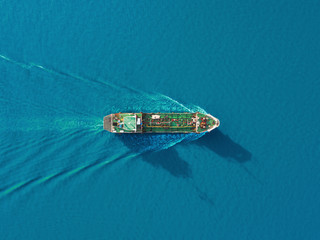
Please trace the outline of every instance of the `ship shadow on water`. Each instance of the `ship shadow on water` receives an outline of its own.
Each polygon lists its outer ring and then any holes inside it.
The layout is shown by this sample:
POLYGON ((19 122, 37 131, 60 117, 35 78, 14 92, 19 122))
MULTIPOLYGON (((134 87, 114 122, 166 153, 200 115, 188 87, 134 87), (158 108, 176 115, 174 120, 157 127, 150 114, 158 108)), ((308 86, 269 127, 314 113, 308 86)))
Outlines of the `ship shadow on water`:
MULTIPOLYGON (((127 147, 133 152, 137 153, 141 153, 142 160, 153 166, 157 168, 161 168, 165 170, 172 175, 176 177, 188 178, 192 177, 192 172, 189 163, 182 159, 179 155, 174 146, 164 149, 163 150, 163 146, 170 140, 173 135, 169 134, 124 134, 120 135, 116 135, 124 144, 127 147)), ((174 135, 179 138, 179 134, 174 135)))
POLYGON ((190 178, 192 178, 192 171, 188 162, 187 162, 180 157, 174 146, 167 149, 155 152, 145 153, 142 156, 143 161, 147 162, 148 163, 157 168, 161 168, 165 170, 175 177, 190 178))
POLYGON ((248 169, 244 163, 249 162, 252 158, 252 153, 247 150, 239 144, 235 142, 227 135, 222 133, 219 129, 215 129, 212 133, 208 133, 203 136, 199 139, 190 144, 195 144, 201 147, 205 147, 221 157, 229 161, 234 163, 238 163, 241 168, 253 179, 257 182, 262 185, 263 183, 255 174, 248 169))
MULTIPOLYGON (((166 144, 166 137, 170 137, 170 134, 134 134, 130 135, 125 134, 116 136, 132 151, 141 153, 142 160, 156 168, 163 169, 175 177, 189 179, 193 178, 192 170, 189 163, 180 157, 175 146, 170 147, 166 149, 161 149, 161 140, 166 144), (153 144, 160 140, 160 142, 157 146, 153 146, 153 144)), ((252 159, 252 155, 250 152, 234 141, 227 135, 223 134, 220 130, 217 129, 212 132, 208 133, 196 140, 192 141, 182 141, 182 145, 189 146, 196 145, 207 148, 219 156, 238 163, 242 165, 244 163, 252 159)), ((211 205, 214 205, 214 201, 203 191, 198 186, 194 186, 197 193, 200 199, 203 200, 211 205)), ((249 171, 245 168, 247 172, 249 171)))
POLYGON ((244 163, 251 160, 252 156, 252 154, 247 150, 237 143, 232 140, 229 136, 222 133, 219 129, 214 129, 211 133, 207 133, 203 136, 197 140, 192 142, 192 144, 195 144, 202 147, 205 147, 210 150, 214 152, 221 157, 228 159, 233 160, 239 163, 244 163))
MULTIPOLYGON (((206 134, 199 139, 189 142, 188 141, 180 143, 186 146, 190 146, 195 145, 206 148, 223 158, 242 164, 246 162, 251 160, 252 154, 247 150, 237 143, 232 140, 228 135, 223 134, 220 130, 217 129, 212 132, 206 134)), ((172 175, 176 177, 192 178, 192 170, 188 162, 181 158, 175 148, 175 146, 169 148, 158 151, 150 152, 146 152, 142 154, 143 160, 144 161, 154 166, 154 167, 161 168, 167 171, 172 175)))

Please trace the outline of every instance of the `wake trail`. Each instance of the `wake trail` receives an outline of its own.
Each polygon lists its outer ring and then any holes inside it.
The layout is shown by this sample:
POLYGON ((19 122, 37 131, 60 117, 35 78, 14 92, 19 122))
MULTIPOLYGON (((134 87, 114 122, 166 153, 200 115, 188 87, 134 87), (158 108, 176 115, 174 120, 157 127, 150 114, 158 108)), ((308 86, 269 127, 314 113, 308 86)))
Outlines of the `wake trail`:
MULTIPOLYGON (((164 144, 159 148, 150 148, 152 149, 145 148, 138 152, 134 152, 130 150, 125 153, 120 154, 116 154, 106 159, 103 157, 98 158, 93 162, 87 163, 83 165, 68 169, 64 169, 56 172, 50 173, 44 176, 39 176, 24 180, 3 188, 0 188, 0 200, 4 198, 10 194, 22 191, 26 189, 30 191, 34 188, 42 184, 50 182, 55 179, 59 179, 59 181, 54 183, 58 184, 65 180, 82 172, 86 172, 90 169, 92 170, 91 173, 92 174, 99 169, 103 168, 105 166, 115 162, 119 160, 129 160, 139 156, 146 152, 163 150, 171 147, 188 138, 190 142, 191 140, 201 137, 197 135, 187 135, 182 138, 175 139, 164 144)), ((59 161, 63 161, 63 159, 59 159, 59 161)))
POLYGON ((142 153, 130 153, 126 152, 128 153, 120 154, 116 155, 103 161, 99 160, 92 163, 88 163, 81 166, 52 173, 45 176, 41 176, 24 180, 3 188, 0 188, 0 200, 12 193, 17 192, 23 190, 28 187, 29 191, 34 188, 42 184, 50 182, 51 180, 60 178, 60 182, 69 178, 85 170, 91 169, 95 171, 105 166, 121 159, 124 160, 128 160, 136 157, 142 153))
POLYGON ((41 65, 35 63, 29 62, 31 63, 20 62, 3 55, 0 54, 0 58, 8 62, 27 70, 31 70, 32 68, 36 68, 48 73, 55 75, 58 75, 71 78, 85 82, 90 83, 94 83, 108 87, 119 88, 118 86, 107 82, 101 81, 95 79, 91 79, 82 77, 75 74, 62 71, 51 68, 45 67, 41 65))
POLYGON ((175 100, 168 96, 161 94, 153 93, 154 96, 145 92, 141 90, 135 89, 131 87, 118 84, 116 85, 109 82, 99 80, 95 79, 87 78, 71 73, 66 72, 43 66, 43 65, 38 64, 30 62, 30 63, 21 62, 0 54, 0 58, 8 62, 27 70, 31 70, 32 68, 36 68, 48 73, 55 75, 72 78, 77 80, 91 84, 93 83, 102 86, 115 89, 122 90, 128 90, 135 93, 139 95, 145 96, 148 99, 157 100, 154 98, 159 97, 164 98, 170 102, 175 104, 182 108, 184 112, 185 111, 192 112, 192 110, 181 103, 175 100))
MULTIPOLYGON (((50 181, 54 179, 65 179, 76 175, 89 169, 97 169, 121 159, 131 159, 140 155, 148 151, 157 151, 169 148, 185 140, 190 141, 197 139, 203 135, 182 134, 173 136, 169 135, 165 136, 161 135, 157 136, 146 136, 142 138, 132 138, 133 145, 131 147, 131 151, 123 154, 114 154, 106 159, 104 157, 96 158, 96 161, 72 168, 52 172, 44 176, 40 176, 28 178, 24 181, 20 181, 7 187, 0 189, 0 199, 10 194, 24 189, 28 189, 50 181), (138 145, 143 146, 140 150, 136 150, 138 145)), ((123 106, 140 106, 140 111, 150 110, 151 112, 156 108, 160 108, 156 110, 192 112, 196 110, 200 112, 205 112, 203 109, 195 105, 190 107, 183 104, 165 95, 157 93, 151 93, 118 84, 117 85, 101 80, 84 77, 71 73, 58 70, 31 62, 29 63, 17 61, 1 54, 0 59, 27 70, 37 69, 52 75, 70 78, 88 84, 94 84, 99 87, 110 91, 110 88, 119 91, 117 95, 125 90, 123 95, 128 97, 122 102, 123 106), (128 92, 134 93, 132 97, 128 92)), ((37 152, 42 148, 44 157, 53 156, 56 152, 49 146, 57 141, 64 142, 77 134, 81 132, 92 133, 93 137, 104 131, 103 126, 102 119, 88 120, 81 121, 61 118, 50 120, 51 124, 50 126, 51 130, 60 131, 62 135, 58 137, 53 136, 30 142, 26 144, 21 142, 17 147, 7 148, 2 148, 3 153, 8 154, 17 152, 19 154, 28 148, 36 148, 36 150, 24 158, 24 161, 19 163, 13 163, 9 166, 15 168, 29 161, 33 163, 34 158, 39 157, 37 152)), ((23 129, 30 131, 38 131, 49 130, 48 125, 43 123, 48 123, 47 119, 34 119, 29 122, 27 127, 23 129)), ((82 113, 78 113, 73 110, 65 110, 48 104, 44 107, 51 109, 55 113, 63 113, 72 115, 77 114, 91 116, 90 114, 82 113)), ((15 105, 28 104, 37 108, 43 108, 43 104, 35 102, 24 102, 12 96, 15 105)), ((62 161, 65 155, 64 151, 68 152, 68 143, 64 145, 59 145, 59 149, 60 153, 64 154, 62 157, 52 157, 59 162, 62 161)), ((4 129, 6 130, 15 131, 18 126, 14 124, 11 129, 4 129)), ((1 97, 0 101, 5 102, 11 102, 1 97)), ((129 148, 131 144, 127 143, 129 148)), ((74 142, 73 146, 78 143, 74 142)))
MULTIPOLYGON (((18 154, 29 149, 33 149, 37 146, 37 149, 50 146, 55 143, 65 141, 80 134, 85 134, 87 137, 89 133, 94 134, 99 133, 103 131, 101 123, 97 125, 85 126, 80 127, 75 125, 73 128, 63 129, 64 133, 48 134, 43 135, 39 137, 32 139, 29 141, 22 141, 18 143, 13 145, 8 143, 4 144, 0 147, 0 152, 3 157, 7 156, 11 154, 18 154)), ((0 166, 2 166, 7 162, 2 160, 0 166)))
MULTIPOLYGON (((0 165, 2 169, 1 178, 5 177, 12 174, 13 169, 15 169, 15 173, 20 172, 16 170, 23 170, 25 165, 25 164, 29 164, 26 166, 30 167, 30 164, 38 164, 39 162, 32 161, 35 159, 43 158, 42 154, 48 154, 50 149, 53 145, 61 142, 65 142, 69 139, 73 138, 80 134, 84 130, 77 130, 69 133, 57 136, 51 136, 43 138, 39 141, 34 141, 30 144, 20 145, 20 148, 9 149, 2 151, 1 155, 3 156, 3 160, 2 160, 0 165), (12 161, 12 158, 23 154, 23 156, 19 158, 19 162, 15 161, 12 161), (27 154, 24 154, 29 149, 33 149, 34 151, 27 154), (40 148, 43 150, 39 152, 40 148), (13 157, 12 154, 16 154, 13 157)), ((53 154, 57 151, 51 153, 53 154)))

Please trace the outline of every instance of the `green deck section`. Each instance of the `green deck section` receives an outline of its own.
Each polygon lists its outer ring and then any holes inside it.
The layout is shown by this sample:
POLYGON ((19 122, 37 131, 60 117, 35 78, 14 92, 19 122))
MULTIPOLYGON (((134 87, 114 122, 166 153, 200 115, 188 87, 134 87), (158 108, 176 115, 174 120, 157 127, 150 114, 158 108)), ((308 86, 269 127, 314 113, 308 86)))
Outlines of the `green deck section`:
POLYGON ((126 116, 123 121, 124 123, 124 129, 130 131, 135 131, 136 127, 136 116, 126 116))
POLYGON ((190 133, 195 132, 199 133, 207 131, 216 124, 215 120, 209 115, 204 114, 198 113, 119 113, 108 115, 107 117, 111 116, 111 121, 105 124, 111 124, 110 128, 105 128, 106 130, 111 129, 111 132, 120 133, 190 133))
POLYGON ((195 120, 196 118, 196 114, 194 113, 147 113, 143 114, 143 130, 144 132, 155 133, 163 133, 167 132, 184 133, 188 133, 195 132, 196 128, 196 124, 195 120), (161 118, 157 119, 153 119, 152 116, 158 116, 161 118))
POLYGON ((124 132, 125 133, 132 133, 136 131, 136 117, 140 117, 140 119, 142 115, 138 113, 119 113, 115 114, 112 114, 112 123, 114 130, 118 133, 124 132))

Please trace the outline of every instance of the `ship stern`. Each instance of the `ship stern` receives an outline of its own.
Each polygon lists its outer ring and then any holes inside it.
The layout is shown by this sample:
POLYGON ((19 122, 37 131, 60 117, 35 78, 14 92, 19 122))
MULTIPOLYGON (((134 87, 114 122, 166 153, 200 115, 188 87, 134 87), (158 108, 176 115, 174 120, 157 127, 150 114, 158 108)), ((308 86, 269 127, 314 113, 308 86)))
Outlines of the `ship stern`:
POLYGON ((108 131, 111 132, 112 132, 112 114, 105 116, 103 120, 103 128, 108 131))

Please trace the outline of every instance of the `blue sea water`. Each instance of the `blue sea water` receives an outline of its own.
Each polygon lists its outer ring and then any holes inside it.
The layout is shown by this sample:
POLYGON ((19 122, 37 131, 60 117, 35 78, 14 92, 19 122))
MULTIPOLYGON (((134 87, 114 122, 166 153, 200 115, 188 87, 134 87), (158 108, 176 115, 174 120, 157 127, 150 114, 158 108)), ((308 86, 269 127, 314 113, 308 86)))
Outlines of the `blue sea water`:
POLYGON ((210 1, 206 0, 194 1, 29 1, 1 0, 0 5, 0 239, 291 239, 320 239, 320 147, 319 128, 320 106, 320 1, 210 1), (102 130, 102 116, 119 111, 208 112, 220 119, 221 127, 204 135, 114 135, 102 130))

